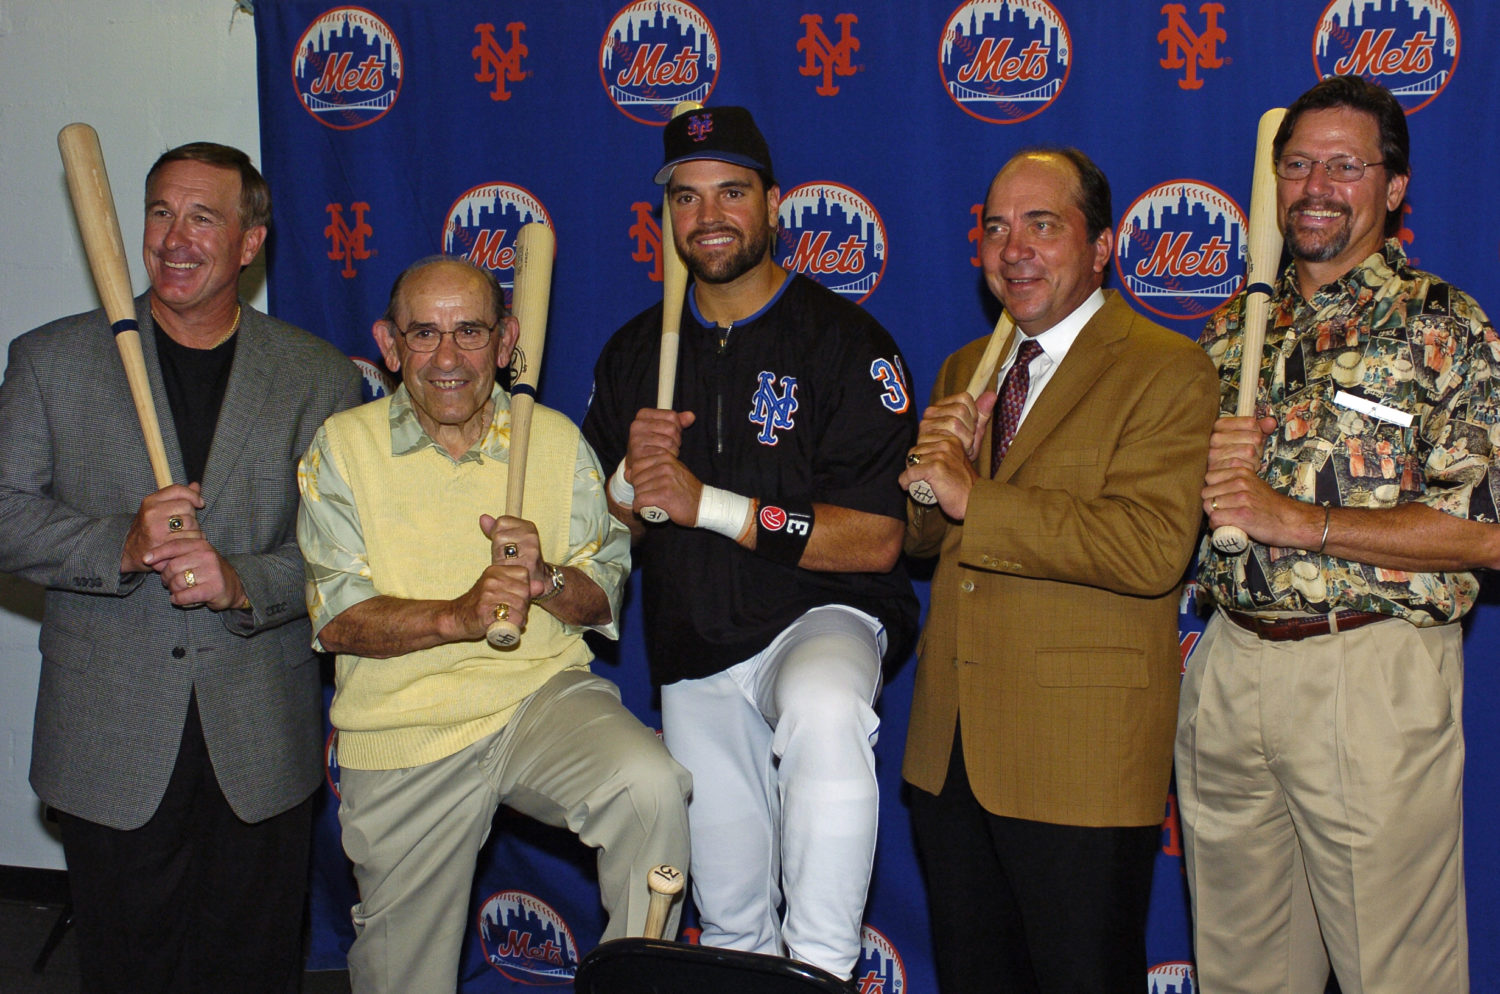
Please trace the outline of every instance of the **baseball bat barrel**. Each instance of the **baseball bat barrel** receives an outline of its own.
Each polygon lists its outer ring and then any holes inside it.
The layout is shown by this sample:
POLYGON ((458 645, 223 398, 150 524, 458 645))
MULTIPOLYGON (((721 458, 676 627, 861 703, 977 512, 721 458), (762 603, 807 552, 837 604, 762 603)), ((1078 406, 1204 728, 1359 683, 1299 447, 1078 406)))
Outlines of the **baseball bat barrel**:
MULTIPOLYGON (((663 279, 663 307, 661 327, 657 403, 658 409, 673 409, 674 403, 680 324, 688 278, 687 266, 677 251, 672 231, 670 201, 665 192, 660 226, 663 279)), ((641 509, 641 517, 647 522, 658 523, 668 520, 666 511, 658 507, 648 506, 641 509)), ((695 101, 682 101, 674 106, 672 118, 692 110, 701 109, 702 104, 695 101)))
MULTIPOLYGON (((555 235, 545 223, 533 222, 523 226, 517 234, 515 245, 512 309, 519 325, 519 337, 510 361, 517 376, 511 388, 511 426, 505 515, 522 516, 531 423, 544 346, 550 297, 550 286, 555 250, 555 235)), ((496 620, 487 628, 486 639, 497 648, 508 648, 520 642, 521 630, 511 620, 496 620)))
POLYGON ((158 490, 173 483, 143 355, 127 263, 117 215, 98 136, 92 127, 81 122, 66 125, 57 136, 71 200, 98 295, 113 330, 158 490))
MULTIPOLYGON (((1008 312, 1002 311, 967 387, 967 394, 976 400, 984 391, 993 377, 1001 356, 1007 353, 1014 328, 1013 320, 1008 312)), ((925 479, 913 482, 908 491, 910 497, 917 503, 930 506, 937 503, 937 496, 925 479)))
MULTIPOLYGON (((1273 108, 1262 115, 1258 126, 1247 236, 1246 298, 1241 331, 1242 347, 1236 410, 1236 417, 1246 417, 1254 414, 1265 335, 1276 272, 1282 250, 1282 236, 1277 224, 1276 178, 1272 158, 1274 137, 1286 113, 1285 108, 1273 108)), ((1222 525, 1214 529, 1211 541, 1216 549, 1228 555, 1239 555, 1249 548, 1249 537, 1236 525, 1222 525)))
POLYGON ((663 937, 671 906, 676 897, 684 888, 685 879, 680 870, 668 864, 660 864, 648 872, 647 879, 650 896, 644 932, 644 938, 659 939, 663 937))

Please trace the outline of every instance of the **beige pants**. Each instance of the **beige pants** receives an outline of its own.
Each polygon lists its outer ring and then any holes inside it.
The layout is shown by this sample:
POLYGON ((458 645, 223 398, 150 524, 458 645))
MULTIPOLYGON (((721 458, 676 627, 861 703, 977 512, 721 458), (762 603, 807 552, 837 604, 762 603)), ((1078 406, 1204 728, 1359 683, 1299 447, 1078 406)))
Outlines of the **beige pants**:
MULTIPOLYGON (((340 818, 345 851, 354 864, 361 900, 353 910, 356 938, 349 955, 352 989, 359 994, 436 994, 455 991, 476 860, 500 803, 550 825, 567 827, 597 851, 601 898, 610 918, 603 939, 642 934, 649 900, 646 873, 662 862, 689 871, 686 804, 692 781, 654 734, 624 708, 615 685, 580 669, 559 673, 528 698, 503 730, 443 760, 413 768, 384 771, 341 770, 340 818)), ((675 936, 681 901, 674 906, 666 934, 675 936)))
POLYGON ((1413 994, 1420 991, 1469 991, 1462 842, 1462 661, 1460 625, 1421 629, 1395 618, 1348 632, 1289 642, 1265 641, 1215 614, 1183 680, 1176 745, 1176 767, 1186 870, 1193 904, 1198 990, 1206 994, 1322 994, 1330 962, 1344 994, 1413 994))

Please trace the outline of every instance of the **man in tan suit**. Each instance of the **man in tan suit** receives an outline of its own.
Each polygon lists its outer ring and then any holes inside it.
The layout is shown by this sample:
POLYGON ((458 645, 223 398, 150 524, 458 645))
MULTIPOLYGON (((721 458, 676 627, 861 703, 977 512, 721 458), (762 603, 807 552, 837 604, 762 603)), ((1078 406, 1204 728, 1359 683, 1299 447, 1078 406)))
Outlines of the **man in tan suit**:
POLYGON ((1192 342, 1135 314, 1116 293, 1101 290, 1113 246, 1108 182, 1095 165, 1076 149, 1027 149, 1013 157, 993 180, 985 203, 981 257, 987 284, 1018 325, 998 380, 975 401, 963 392, 986 342, 973 341, 945 361, 901 483, 925 480, 939 499, 933 508, 912 504, 906 549, 912 555, 940 554, 922 644, 905 763, 916 840, 928 886, 939 981, 944 992, 1121 990, 1138 987, 1146 973, 1144 934, 1151 878, 1170 773, 1179 676, 1177 598, 1200 522, 1198 493, 1218 397, 1212 368, 1192 342))

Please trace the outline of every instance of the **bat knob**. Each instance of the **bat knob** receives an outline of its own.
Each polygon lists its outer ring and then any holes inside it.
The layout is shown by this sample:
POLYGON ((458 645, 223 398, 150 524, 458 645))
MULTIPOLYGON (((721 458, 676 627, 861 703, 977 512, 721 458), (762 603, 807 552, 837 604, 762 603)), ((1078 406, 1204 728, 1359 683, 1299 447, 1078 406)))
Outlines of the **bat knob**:
POLYGON ((937 503, 937 496, 926 480, 917 480, 912 483, 908 490, 909 497, 915 502, 928 507, 937 503))
POLYGON ((669 519, 669 514, 663 509, 655 506, 643 508, 639 514, 647 523, 658 524, 665 522, 669 519))
POLYGON ((669 864, 660 864, 648 872, 647 881, 649 890, 654 894, 675 895, 683 890, 685 879, 683 873, 675 867, 669 864))
POLYGON ((1215 549, 1227 555, 1239 555, 1245 552, 1249 546, 1249 538, 1243 530, 1233 525, 1223 525, 1214 530, 1211 541, 1215 549))
POLYGON ((498 620, 490 624, 486 632, 486 640, 492 646, 498 649, 508 649, 518 644, 521 640, 521 631, 515 624, 509 621, 498 620))

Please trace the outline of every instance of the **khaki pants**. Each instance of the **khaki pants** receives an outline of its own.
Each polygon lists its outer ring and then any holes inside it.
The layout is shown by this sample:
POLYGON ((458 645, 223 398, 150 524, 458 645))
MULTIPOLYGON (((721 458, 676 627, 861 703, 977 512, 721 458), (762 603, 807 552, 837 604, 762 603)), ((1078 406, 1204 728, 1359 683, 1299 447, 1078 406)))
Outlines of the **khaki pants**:
POLYGON ((1469 981, 1462 846, 1462 660, 1460 625, 1420 629, 1398 618, 1302 641, 1268 642, 1215 614, 1184 678, 1175 750, 1186 869, 1193 903, 1198 989, 1206 994, 1322 994, 1330 962, 1344 994, 1467 992, 1469 981))
MULTIPOLYGON (((550 825, 567 827, 597 851, 601 898, 610 918, 603 939, 642 934, 649 898, 646 875, 655 865, 666 862, 688 872, 688 830, 685 805, 692 781, 655 736, 622 706, 615 685, 579 669, 557 674, 526 700, 504 729, 447 758, 415 768, 384 771, 341 770, 343 848, 354 864, 361 900, 353 909, 356 937, 349 956, 352 989, 359 994, 435 994, 455 991, 477 855, 500 803, 550 825)), ((666 933, 674 937, 681 908, 676 903, 666 933)))

